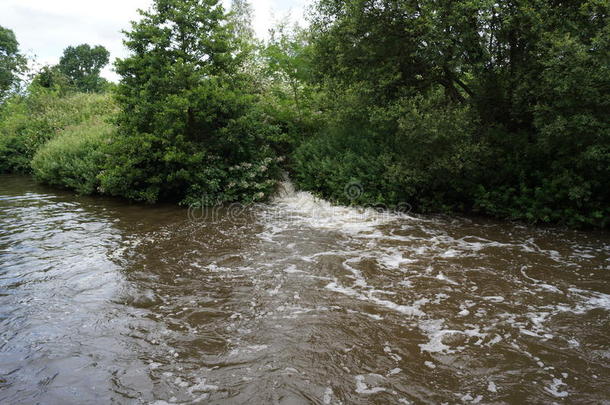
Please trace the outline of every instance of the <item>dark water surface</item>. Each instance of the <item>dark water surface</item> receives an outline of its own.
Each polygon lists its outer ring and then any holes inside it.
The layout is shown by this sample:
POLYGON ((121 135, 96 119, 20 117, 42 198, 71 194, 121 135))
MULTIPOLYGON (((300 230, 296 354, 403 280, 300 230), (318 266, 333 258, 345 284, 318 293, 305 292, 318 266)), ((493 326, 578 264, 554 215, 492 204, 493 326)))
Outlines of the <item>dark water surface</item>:
POLYGON ((542 229, 482 220, 423 218, 374 213, 332 206, 305 193, 294 193, 289 187, 272 205, 244 210, 229 208, 203 219, 170 206, 144 207, 106 199, 82 198, 38 186, 26 178, 0 175, 0 404, 170 403, 251 404, 471 404, 610 403, 610 238, 609 234, 542 229))

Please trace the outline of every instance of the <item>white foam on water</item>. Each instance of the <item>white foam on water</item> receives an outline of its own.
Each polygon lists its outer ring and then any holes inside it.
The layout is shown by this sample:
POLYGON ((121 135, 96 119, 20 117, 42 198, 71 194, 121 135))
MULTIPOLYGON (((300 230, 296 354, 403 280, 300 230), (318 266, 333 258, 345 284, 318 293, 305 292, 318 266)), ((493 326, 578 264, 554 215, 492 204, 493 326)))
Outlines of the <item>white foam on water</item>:
POLYGON ((487 390, 490 392, 495 393, 497 392, 497 388, 496 384, 492 381, 491 380, 488 384, 487 390))
POLYGON ((403 370, 400 368, 395 368, 391 370, 387 373, 387 376, 390 376, 398 374, 403 370))
POLYGON ((207 380, 206 378, 202 378, 197 381, 197 383, 188 388, 189 393, 193 394, 197 392, 209 392, 216 391, 220 388, 217 385, 207 384, 207 380))
POLYGON ((247 347, 248 350, 252 352, 256 352, 268 349, 269 346, 267 345, 251 345, 247 347))
POLYGON ((452 280, 446 276, 441 272, 439 272, 437 276, 435 278, 439 280, 444 281, 452 285, 458 285, 460 284, 452 280))
POLYGON ((488 334, 480 332, 480 327, 474 326, 469 329, 464 330, 446 329, 444 327, 445 321, 442 319, 433 319, 431 320, 424 320, 419 322, 419 328, 426 334, 429 339, 428 343, 420 344, 419 345, 421 352, 438 353, 446 353, 444 354, 455 353, 463 349, 463 346, 452 347, 442 341, 445 337, 445 336, 454 334, 463 335, 470 338, 476 337, 481 338, 474 344, 478 346, 487 335, 488 334))
MULTIPOLYGON (((583 314, 591 310, 598 309, 610 311, 610 295, 599 292, 572 287, 568 289, 566 294, 561 293, 571 300, 569 303, 561 303, 535 306, 531 305, 522 313, 501 313, 497 315, 519 331, 523 335, 537 338, 546 341, 555 337, 549 323, 555 316, 562 313, 583 314)), ((573 348, 579 347, 580 343, 575 338, 565 338, 566 343, 573 348)))
MULTIPOLYGON (((312 193, 301 191, 296 191, 293 184, 287 180, 281 183, 279 192, 273 201, 276 212, 271 215, 279 215, 281 219, 289 218, 290 222, 310 227, 333 230, 355 235, 375 232, 377 227, 402 218, 412 218, 405 215, 389 212, 379 212, 373 209, 334 205, 328 201, 315 197, 312 193)), ((384 236, 380 233, 375 234, 379 236, 384 236)))
POLYGON ((544 283, 539 283, 538 286, 548 291, 561 294, 563 293, 561 290, 554 286, 544 283))
POLYGON ((382 316, 374 314, 366 313, 368 312, 356 311, 351 309, 347 309, 347 313, 354 314, 358 314, 369 317, 370 318, 374 320, 379 321, 384 319, 382 316))
POLYGON ((299 259, 309 263, 314 262, 314 260, 321 257, 330 256, 336 256, 341 257, 346 256, 350 256, 354 255, 354 251, 331 250, 327 250, 329 251, 325 251, 309 255, 305 255, 299 256, 299 259))
POLYGON ((397 249, 393 249, 391 253, 377 256, 377 262, 383 266, 389 269, 398 269, 404 264, 411 264, 417 262, 418 260, 406 258, 403 255, 402 251, 397 249))
POLYGON ((425 361, 424 364, 427 367, 431 369, 435 369, 436 367, 436 366, 433 362, 429 361, 425 361))
POLYGON ((367 301, 375 304, 409 316, 423 316, 426 314, 416 305, 410 306, 397 304, 391 301, 382 299, 375 297, 370 291, 366 294, 357 291, 352 288, 341 286, 335 281, 327 285, 326 289, 356 298, 363 301, 367 301))
POLYGON ((581 289, 573 287, 574 288, 569 288, 569 292, 575 296, 581 303, 574 309, 573 313, 583 313, 589 310, 594 309, 604 309, 610 311, 610 295, 603 293, 594 291, 586 290, 581 289))
POLYGON ((568 386, 560 379, 554 378, 552 383, 549 387, 544 387, 545 391, 546 391, 552 395, 557 398, 564 398, 568 396, 570 394, 566 391, 560 391, 560 387, 564 386, 568 386))
POLYGON ((560 294, 563 294, 563 291, 558 288, 554 286, 537 279, 533 278, 526 273, 527 266, 522 266, 520 270, 521 273, 525 278, 534 283, 534 286, 544 290, 560 294))
POLYGON ((349 264, 350 263, 356 262, 360 262, 361 258, 357 256, 357 258, 348 259, 343 262, 342 265, 345 269, 352 273, 353 276, 355 280, 355 285, 362 287, 367 287, 367 283, 362 274, 361 271, 360 271, 349 264))
POLYGON ((282 286, 282 284, 281 283, 276 286, 275 287, 274 289, 270 289, 267 291, 268 295, 273 296, 277 295, 279 292, 282 286))
POLYGON ((356 385, 356 392, 360 394, 368 395, 375 394, 377 393, 386 391, 386 389, 382 387, 369 387, 365 382, 365 376, 363 375, 357 375, 356 377, 355 375, 356 385))
POLYGON ((388 345, 390 343, 386 342, 386 344, 384 347, 384 351, 388 356, 389 357, 396 362, 400 362, 402 359, 403 358, 399 355, 393 352, 392 348, 388 345))
POLYGON ((292 265, 285 269, 284 268, 284 272, 288 274, 305 273, 304 271, 300 270, 297 269, 296 265, 292 265))
POLYGON ((450 249, 442 253, 441 257, 446 258, 453 258, 458 256, 459 254, 458 250, 450 249))
MULTIPOLYGON (((276 243, 281 243, 297 231, 300 238, 304 230, 322 230, 311 239, 304 233, 305 252, 300 252, 301 239, 287 245, 296 255, 286 254, 286 264, 277 271, 294 275, 317 264, 329 265, 330 272, 337 271, 336 264, 341 263, 337 274, 308 274, 312 278, 326 279, 325 289, 354 299, 345 303, 347 313, 365 315, 377 321, 383 319, 394 320, 395 316, 386 315, 385 309, 411 317, 410 326, 418 326, 427 340, 419 346, 421 352, 449 354, 496 345, 504 341, 506 345, 533 337, 545 341, 554 338, 553 317, 563 312, 580 314, 595 308, 610 310, 610 295, 578 288, 561 280, 561 268, 556 273, 539 271, 541 280, 528 276, 527 267, 539 266, 545 270, 549 259, 562 264, 568 259, 556 250, 542 249, 531 239, 525 241, 517 235, 499 236, 500 242, 476 236, 451 237, 452 230, 441 221, 428 227, 431 221, 359 208, 336 206, 307 192, 297 192, 290 183, 284 183, 282 191, 269 209, 271 220, 267 221, 265 235, 276 243), (510 258, 511 253, 527 261, 519 274, 519 267, 492 268, 484 260, 498 256, 510 258), (500 277, 502 289, 487 295, 474 277, 482 272, 493 272, 495 277, 500 277), (378 306, 381 316, 362 312, 355 300, 378 306), (473 267, 460 272, 454 270, 463 266, 464 257, 483 259, 483 266, 473 261, 473 267), (508 333, 497 330, 500 323, 511 327, 520 333, 508 333), (427 313, 439 317, 448 319, 425 319, 427 313), (320 241, 323 248, 316 251, 312 246, 320 241), (338 232, 327 240, 326 231, 338 232), (461 299, 457 310, 456 295, 461 299), (536 301, 537 294, 545 298, 536 301), (472 320, 480 325, 467 324, 472 320)), ((372 394, 386 390, 376 381, 362 375, 356 377, 356 392, 363 394, 372 394)), ((563 381, 555 379, 545 390, 557 398, 568 396, 563 381)), ((476 403, 483 399, 474 392, 466 394, 464 401, 476 403)), ((488 381, 486 392, 495 393, 499 390, 493 381, 488 381)), ((382 369, 382 373, 391 376, 401 372, 396 368, 389 371, 382 369)), ((571 347, 578 347, 578 340, 565 338, 571 347)), ((395 360, 399 356, 387 349, 387 356, 395 360)), ((437 364, 427 360, 424 367, 435 368, 437 364)), ((542 368, 552 367, 553 363, 547 365, 536 359, 542 368)), ((281 285, 269 293, 278 295, 281 285)))
POLYGON ((323 398, 323 403, 326 405, 330 405, 332 400, 333 391, 332 388, 328 387, 325 391, 323 398))

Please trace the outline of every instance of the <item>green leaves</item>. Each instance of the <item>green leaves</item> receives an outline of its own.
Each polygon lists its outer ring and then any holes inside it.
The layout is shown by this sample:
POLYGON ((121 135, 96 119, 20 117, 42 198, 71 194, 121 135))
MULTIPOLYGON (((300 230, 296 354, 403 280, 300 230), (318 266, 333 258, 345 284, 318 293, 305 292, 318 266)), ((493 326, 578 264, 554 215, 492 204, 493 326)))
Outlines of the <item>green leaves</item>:
MULTIPOLYGON (((610 45, 609 2, 601 0, 554 2, 542 0, 435 0, 413 1, 379 0, 317 0, 309 30, 290 29, 285 22, 272 30, 270 40, 263 44, 252 37, 251 8, 246 0, 234 0, 232 13, 226 14, 219 0, 156 0, 124 36, 130 56, 115 63, 122 80, 115 93, 120 110, 115 132, 91 118, 89 99, 75 109, 82 95, 70 94, 70 84, 84 91, 100 90, 99 72, 108 59, 106 50, 86 45, 68 48, 59 66, 42 70, 25 96, 14 96, 6 103, 0 126, 0 169, 27 171, 33 155, 38 178, 85 192, 93 190, 146 202, 169 200, 195 205, 204 197, 213 202, 260 201, 270 195, 279 176, 278 155, 287 156, 286 166, 300 186, 345 204, 410 204, 421 211, 459 210, 533 222, 606 227, 610 222, 610 45), (347 184, 357 184, 361 191, 353 200, 344 192, 347 184), (96 148, 104 151, 101 165, 96 148)), ((22 60, 12 31, 0 28, 0 95, 13 86, 22 60)))
POLYGON ((71 126, 78 125, 95 117, 110 115, 116 108, 109 95, 89 94, 78 93, 69 95, 58 94, 52 90, 34 87, 27 96, 12 98, 6 107, 5 114, 6 118, 0 122, 0 171, 28 173, 31 171, 30 162, 36 153, 45 143, 59 135, 62 131, 71 126))
POLYGON ((476 161, 481 158, 483 146, 475 140, 475 123, 467 107, 446 105, 442 91, 438 90, 425 96, 405 97, 386 107, 359 105, 351 107, 343 105, 342 117, 326 133, 303 144, 295 154, 295 170, 298 184, 307 189, 313 190, 342 203, 375 204, 384 204, 389 207, 409 203, 420 211, 437 211, 461 205, 474 185, 470 177, 477 168, 476 161), (363 192, 356 201, 348 200, 344 192, 345 186, 355 180, 362 185, 363 192))
MULTIPOLYGON (((106 193, 148 202, 171 200, 188 203, 200 200, 203 195, 222 201, 249 199, 262 191, 252 183, 227 191, 228 183, 242 184, 240 172, 229 172, 228 168, 245 163, 252 164, 270 159, 274 161, 272 151, 265 146, 266 127, 260 124, 260 115, 252 113, 256 100, 252 82, 240 64, 243 60, 237 47, 246 43, 237 39, 234 24, 227 24, 227 16, 218 0, 156 0, 149 11, 142 13, 142 19, 132 24, 132 30, 126 33, 126 45, 132 52, 131 56, 116 63, 116 71, 123 77, 117 91, 117 99, 123 110, 118 119, 119 129, 111 144, 107 167, 101 177, 101 185, 106 193)), ((278 174, 270 169, 257 178, 257 184, 265 184, 278 174)), ((270 189, 267 184, 264 188, 264 197, 268 196, 270 189)))
POLYGON ((110 54, 104 47, 100 45, 93 47, 87 44, 83 44, 75 47, 71 46, 65 49, 58 66, 59 71, 65 75, 73 86, 81 92, 100 92, 104 89, 106 82, 100 75, 101 69, 108 64, 110 54))
POLYGON ((74 190, 80 194, 93 194, 98 192, 99 183, 98 176, 103 170, 106 161, 105 148, 115 128, 112 124, 104 121, 104 116, 97 116, 90 119, 85 122, 64 130, 56 137, 45 144, 36 154, 31 163, 34 175, 38 180, 50 185, 74 190))
POLYGON ((576 226, 608 226, 608 220, 600 221, 600 217, 610 217, 610 114, 610 31, 608 22, 610 7, 608 1, 584 0, 574 2, 465 0, 408 2, 389 0, 318 0, 313 17, 311 72, 329 101, 323 114, 324 130, 300 147, 294 156, 296 176, 300 185, 342 202, 341 188, 355 177, 366 187, 361 203, 380 201, 391 204, 403 198, 421 210, 457 209, 534 222, 558 222, 576 226))
POLYGON ((25 71, 27 63, 26 59, 19 51, 19 44, 12 30, 0 26, 0 103, 4 100, 9 93, 14 89, 19 80, 19 75, 25 71))

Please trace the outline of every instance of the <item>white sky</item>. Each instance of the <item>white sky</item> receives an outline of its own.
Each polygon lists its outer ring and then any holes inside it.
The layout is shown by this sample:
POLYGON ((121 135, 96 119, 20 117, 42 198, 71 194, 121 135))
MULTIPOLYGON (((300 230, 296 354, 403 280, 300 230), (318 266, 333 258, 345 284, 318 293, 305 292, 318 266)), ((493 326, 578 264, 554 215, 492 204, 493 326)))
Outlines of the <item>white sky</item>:
MULTIPOLYGON (((0 0, 0 26, 12 29, 16 35, 22 51, 30 57, 34 56, 39 65, 58 63, 60 57, 67 46, 88 43, 92 45, 104 45, 111 53, 111 62, 117 57, 123 57, 127 54, 122 44, 122 35, 119 31, 130 28, 129 22, 138 18, 137 8, 149 8, 152 0, 104 0, 100 1, 84 0, 0 0)), ((276 21, 290 14, 292 20, 304 23, 303 12, 310 0, 250 0, 255 12, 253 24, 258 36, 265 39, 268 29, 272 27, 276 21)), ((110 66, 104 72, 104 76, 112 80, 117 80, 110 66)), ((230 0, 222 0, 226 7, 230 6, 230 0)))

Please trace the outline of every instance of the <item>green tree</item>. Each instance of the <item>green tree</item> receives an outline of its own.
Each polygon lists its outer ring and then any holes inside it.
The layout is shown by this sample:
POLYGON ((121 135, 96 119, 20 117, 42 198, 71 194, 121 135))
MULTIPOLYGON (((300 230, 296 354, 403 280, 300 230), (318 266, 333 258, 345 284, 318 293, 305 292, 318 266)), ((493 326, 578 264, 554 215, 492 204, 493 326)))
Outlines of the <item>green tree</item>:
POLYGON ((102 176, 102 188, 108 193, 151 202, 161 199, 170 199, 189 203, 205 194, 223 201, 241 199, 264 198, 274 184, 265 178, 270 171, 268 163, 260 163, 261 171, 245 173, 270 156, 263 140, 266 129, 250 108, 256 100, 250 81, 240 68, 236 41, 223 8, 217 0, 156 0, 149 11, 141 11, 142 20, 132 23, 132 29, 126 33, 125 45, 133 53, 130 57, 117 61, 116 70, 123 77, 117 90, 117 99, 122 110, 118 119, 119 129, 114 141, 108 168, 102 176), (252 176, 246 180, 242 175, 252 176))
POLYGON ((106 82, 100 75, 101 70, 108 64, 110 55, 106 48, 100 45, 93 47, 87 44, 83 44, 75 47, 71 46, 65 49, 58 66, 60 72, 64 74, 77 89, 84 92, 98 92, 103 90, 106 82))
POLYGON ((25 94, 10 98, 6 103, 0 123, 0 172, 27 173, 31 171, 30 162, 36 152, 50 140, 54 138, 67 128, 84 122, 96 116, 104 116, 114 109, 114 104, 108 95, 97 94, 74 93, 66 95, 58 87, 46 88, 33 84, 25 94))
POLYGON ((25 71, 26 67, 26 60, 24 56, 19 53, 19 44, 13 31, 7 28, 0 26, 0 102, 4 99, 19 81, 19 75, 25 71))
POLYGON ((67 77, 60 71, 59 66, 55 65, 56 66, 43 66, 33 77, 31 85, 31 90, 39 87, 53 90, 64 96, 69 91, 75 89, 70 83, 70 79, 67 77))
POLYGON ((232 0, 231 5, 230 20, 232 24, 232 29, 235 37, 241 39, 252 42, 255 37, 254 29, 252 24, 253 18, 253 8, 248 0, 232 0))
MULTIPOLYGON (((401 145, 391 146, 399 139, 408 140, 410 145, 421 144, 425 132, 413 127, 411 136, 400 126, 401 118, 393 114, 396 105, 412 105, 409 101, 435 94, 442 87, 446 104, 419 102, 432 117, 443 111, 469 111, 459 118, 470 131, 467 137, 461 130, 459 146, 460 161, 469 161, 469 182, 456 193, 437 194, 431 187, 418 187, 417 198, 428 206, 436 198, 442 205, 535 222, 560 222, 575 225, 606 226, 610 223, 609 166, 610 147, 608 110, 610 89, 609 25, 610 3, 606 0, 579 0, 567 2, 536 0, 453 0, 398 1, 394 0, 318 0, 312 22, 313 76, 330 97, 326 133, 341 133, 340 128, 352 128, 352 134, 339 142, 362 138, 375 138, 374 149, 386 146, 399 151, 401 145), (368 125, 373 117, 384 125, 368 125), (464 156, 467 149, 477 157, 464 156)), ((413 162, 420 158, 430 162, 438 160, 433 149, 421 147, 418 152, 395 156, 394 176, 406 178, 413 175, 413 162)), ((346 183, 352 177, 367 177, 366 168, 350 168, 344 153, 324 158, 346 183)), ((463 173, 447 171, 445 180, 441 171, 423 167, 416 176, 429 184, 440 184, 448 178, 453 185, 463 183, 463 173)), ((317 179, 303 177, 301 184, 316 184, 317 179)), ((315 143, 325 141, 311 141, 308 150, 319 150, 315 143)), ((297 167, 311 167, 311 162, 298 162, 297 167)), ((382 195, 388 195, 381 184, 376 190, 382 195)), ((324 194, 332 194, 325 185, 324 194)))
POLYGON ((255 32, 253 26, 253 10, 252 6, 248 0, 232 0, 230 11, 227 16, 227 26, 232 34, 235 62, 239 67, 242 73, 252 81, 255 88, 259 88, 263 87, 264 78, 263 73, 264 67, 260 57, 261 41, 256 38, 255 32))
POLYGON ((289 89, 300 120, 304 113, 303 108, 304 88, 310 80, 309 48, 305 31, 296 28, 290 31, 285 23, 271 30, 271 37, 263 53, 267 68, 267 73, 277 84, 285 84, 289 89))
POLYGON ((311 68, 311 49, 307 31, 296 26, 290 27, 287 22, 282 22, 270 30, 270 39, 262 46, 260 51, 263 67, 261 74, 265 79, 261 81, 264 89, 263 104, 267 113, 282 130, 279 133, 280 138, 271 140, 276 150, 283 155, 289 153, 304 139, 313 133, 319 125, 319 119, 318 108, 319 102, 317 89, 312 85, 311 68))

